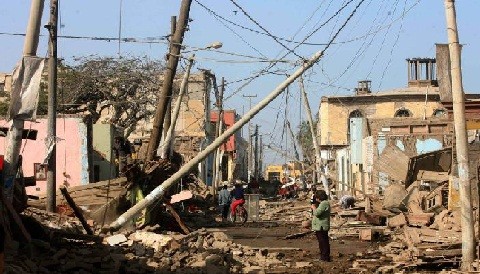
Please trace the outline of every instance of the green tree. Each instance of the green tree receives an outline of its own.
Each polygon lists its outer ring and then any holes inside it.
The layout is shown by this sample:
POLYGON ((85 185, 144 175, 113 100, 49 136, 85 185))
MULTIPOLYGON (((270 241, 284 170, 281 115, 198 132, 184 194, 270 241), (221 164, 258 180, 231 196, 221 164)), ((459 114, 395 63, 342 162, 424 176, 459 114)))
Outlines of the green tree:
MULTIPOLYGON (((310 129, 310 127, 308 121, 302 121, 298 128, 297 139, 298 142, 301 148, 305 160, 309 163, 314 163, 315 155, 312 136, 310 129)), ((316 133, 318 131, 316 131, 318 120, 318 116, 317 116, 314 122, 314 129, 316 133)))

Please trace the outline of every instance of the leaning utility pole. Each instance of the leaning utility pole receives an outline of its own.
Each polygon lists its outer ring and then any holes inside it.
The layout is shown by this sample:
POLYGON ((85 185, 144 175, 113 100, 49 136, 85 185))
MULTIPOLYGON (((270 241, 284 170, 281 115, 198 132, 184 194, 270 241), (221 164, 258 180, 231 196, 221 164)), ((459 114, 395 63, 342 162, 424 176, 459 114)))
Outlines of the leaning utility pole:
MULTIPOLYGON (((252 142, 251 125, 251 121, 249 121, 248 124, 248 143, 247 162, 247 181, 249 185, 250 183, 250 179, 252 171, 252 142)), ((243 95, 243 97, 245 97, 249 99, 249 108, 251 111, 252 105, 252 98, 253 98, 257 97, 256 93, 255 95, 243 95)))
POLYGON ((58 11, 58 0, 50 0, 50 21, 46 27, 49 31, 49 49, 48 72, 48 123, 47 138, 49 146, 52 146, 51 152, 48 159, 47 180, 47 201, 46 208, 48 212, 55 212, 56 206, 56 125, 57 99, 56 95, 57 89, 57 33, 58 11))
POLYGON ((328 196, 330 196, 330 191, 328 186, 328 182, 326 180, 322 180, 321 165, 321 159, 320 150, 318 145, 316 133, 314 127, 312 114, 307 95, 306 93, 302 76, 300 76, 299 79, 300 90, 302 94, 305 110, 309 125, 313 143, 315 154, 316 179, 317 181, 321 180, 328 196))
POLYGON ((461 268, 466 271, 471 270, 474 259, 475 249, 474 247, 475 241, 471 195, 471 186, 470 182, 467 134, 465 116, 465 102, 462 82, 461 59, 461 52, 456 21, 455 0, 445 0, 445 4, 447 28, 451 66, 452 92, 454 121, 455 129, 455 141, 458 170, 461 214, 462 242, 462 263, 461 268))
POLYGON ((173 82, 178 64, 184 34, 188 24, 189 13, 192 0, 182 0, 179 17, 175 33, 172 37, 167 66, 164 76, 162 89, 158 97, 158 102, 154 119, 153 126, 148 146, 146 158, 146 162, 151 161, 153 158, 157 149, 163 130, 163 125, 169 99, 172 95, 172 90, 173 82))
POLYGON ((182 80, 180 89, 177 100, 176 100, 173 113, 171 118, 171 122, 168 129, 167 133, 166 133, 162 144, 159 149, 161 158, 165 159, 172 156, 173 151, 174 139, 174 132, 176 124, 180 110, 182 101, 188 85, 188 81, 190 74, 190 72, 194 62, 194 54, 189 58, 189 62, 186 69, 182 80))
MULTIPOLYGON (((18 161, 22 140, 22 135, 24 127, 24 120, 13 117, 12 124, 7 134, 5 154, 4 181, 5 192, 4 193, 8 200, 12 201, 13 197, 13 187, 14 181, 17 171, 18 161)), ((23 56, 36 56, 38 46, 40 29, 42 14, 44 6, 44 0, 32 0, 30 10, 30 14, 24 43, 23 56)))
POLYGON ((108 228, 110 230, 116 230, 118 229, 148 206, 154 203, 166 193, 164 192, 207 157, 217 148, 223 144, 227 139, 240 129, 247 123, 260 111, 272 101, 280 95, 284 89, 315 64, 323 56, 323 51, 318 51, 312 58, 307 61, 298 69, 278 86, 265 98, 253 108, 252 108, 238 121, 224 132, 222 134, 203 150, 199 152, 196 156, 184 165, 175 173, 152 191, 142 200, 129 209, 115 220, 108 228))
MULTIPOLYGON (((167 97, 168 104, 167 102, 167 107, 163 124, 163 139, 165 140, 167 134, 169 130, 170 126, 172 122, 172 105, 173 97, 169 97, 168 99, 167 97)), ((175 16, 171 16, 171 28, 170 43, 169 48, 172 48, 172 41, 176 28, 176 21, 177 17, 175 16)), ((169 56, 166 57, 170 58, 169 56)))
MULTIPOLYGON (((217 118, 216 129, 216 133, 215 137, 217 138, 221 135, 222 131, 223 123, 223 96, 225 89, 225 80, 222 76, 221 83, 221 87, 217 95, 216 101, 217 111, 218 109, 217 118)), ((215 193, 220 185, 221 177, 221 150, 221 146, 217 148, 215 155, 215 160, 214 175, 212 187, 213 187, 213 193, 215 193)))

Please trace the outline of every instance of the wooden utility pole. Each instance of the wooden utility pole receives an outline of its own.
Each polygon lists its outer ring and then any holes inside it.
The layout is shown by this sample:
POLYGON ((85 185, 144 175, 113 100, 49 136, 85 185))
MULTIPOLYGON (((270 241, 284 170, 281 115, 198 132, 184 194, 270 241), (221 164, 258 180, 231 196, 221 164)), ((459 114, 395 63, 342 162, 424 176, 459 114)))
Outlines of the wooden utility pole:
POLYGON ((316 177, 316 181, 322 181, 323 185, 328 196, 330 197, 330 190, 327 181, 322 178, 321 167, 321 159, 320 150, 318 145, 316 133, 314 127, 312 114, 307 95, 306 93, 302 76, 300 76, 299 79, 300 90, 302 94, 304 105, 305 111, 308 121, 310 128, 310 130, 312 137, 313 144, 315 152, 315 157, 316 177))
POLYGON ((194 62, 194 55, 189 58, 189 62, 188 64, 182 80, 180 90, 174 107, 174 111, 172 115, 171 123, 165 136, 162 145, 160 149, 160 154, 161 158, 166 158, 171 156, 173 152, 174 138, 174 132, 176 124, 180 110, 182 101, 188 85, 188 81, 190 74, 190 72, 194 62))
MULTIPOLYGON (((173 99, 174 98, 171 97, 167 98, 167 102, 168 100, 163 127, 163 138, 165 141, 165 138, 172 122, 171 111, 172 113, 172 101, 173 99)), ((172 41, 176 28, 176 21, 177 17, 175 16, 171 16, 171 28, 170 43, 169 48, 172 48, 172 41)), ((170 58, 169 55, 168 58, 170 58)), ((173 96, 173 91, 172 94, 173 96)))
POLYGON ((445 7, 451 67, 453 108, 455 131, 456 148, 460 197, 462 237, 462 270, 467 271, 471 270, 475 252, 475 240, 473 218, 471 195, 471 189, 469 169, 468 144, 465 116, 465 101, 462 81, 461 60, 461 52, 456 21, 455 0, 445 0, 445 7))
POLYGON ((196 156, 184 165, 174 174, 160 185, 153 190, 142 200, 129 209, 123 214, 117 218, 117 220, 110 224, 108 230, 117 230, 135 216, 148 206, 154 203, 165 194, 166 190, 179 180, 193 168, 194 168, 227 140, 231 136, 246 124, 259 112, 266 106, 281 94, 283 90, 317 62, 323 56, 323 51, 319 51, 314 55, 291 75, 279 85, 265 98, 254 107, 249 110, 242 118, 224 132, 222 134, 203 150, 199 152, 196 156))
MULTIPOLYGON (((4 179, 4 184, 5 190, 4 194, 9 201, 11 202, 13 198, 13 187, 14 181, 17 171, 18 162, 22 140, 22 135, 24 127, 24 121, 21 119, 13 118, 12 125, 7 134, 5 154, 4 179)), ((25 39, 23 52, 23 56, 36 56, 38 45, 41 21, 44 5, 44 0, 32 0, 30 10, 30 12, 25 39)))
MULTIPOLYGON (((248 143, 247 162, 247 181, 250 186, 250 183, 252 171, 252 161, 253 163, 252 154, 252 142, 251 125, 251 121, 249 121, 248 124, 248 143)), ((252 98, 253 98, 257 97, 256 93, 255 95, 243 95, 243 97, 245 97, 249 99, 249 110, 251 110, 252 106, 252 98)))
POLYGON ((158 96, 158 102, 154 119, 153 126, 148 146, 146 158, 147 162, 152 160, 158 147, 163 130, 163 125, 169 99, 172 95, 172 90, 174 78, 175 76, 181 49, 181 45, 183 41, 184 34, 188 24, 189 13, 192 0, 182 0, 179 17, 175 33, 172 37, 167 66, 165 71, 162 89, 158 96))
MULTIPOLYGON (((216 134, 215 138, 218 138, 222 133, 223 129, 223 96, 225 89, 225 80, 222 76, 221 82, 221 86, 216 99, 216 104, 218 112, 217 118, 216 129, 216 134)), ((215 158, 214 176, 213 181, 213 191, 215 194, 220 184, 222 176, 221 177, 222 171, 221 166, 222 152, 221 146, 216 149, 215 158)))
POLYGON ((56 208, 56 125, 57 99, 56 95, 57 89, 57 33, 58 11, 58 0, 50 0, 50 19, 49 23, 46 27, 49 31, 49 49, 48 72, 48 118, 47 143, 53 147, 48 159, 47 182, 47 203, 46 208, 48 212, 55 212, 56 208))

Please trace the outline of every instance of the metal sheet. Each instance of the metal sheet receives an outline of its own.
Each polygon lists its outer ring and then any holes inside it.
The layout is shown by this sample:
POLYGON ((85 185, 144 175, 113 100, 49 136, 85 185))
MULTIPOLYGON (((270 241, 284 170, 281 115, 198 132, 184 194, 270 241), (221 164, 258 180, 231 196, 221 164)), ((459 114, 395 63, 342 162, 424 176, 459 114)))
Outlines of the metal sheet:
POLYGON ((350 129, 349 127, 350 133, 350 146, 351 150, 350 153, 351 155, 350 160, 352 164, 362 164, 362 143, 365 120, 364 118, 350 118, 350 129))

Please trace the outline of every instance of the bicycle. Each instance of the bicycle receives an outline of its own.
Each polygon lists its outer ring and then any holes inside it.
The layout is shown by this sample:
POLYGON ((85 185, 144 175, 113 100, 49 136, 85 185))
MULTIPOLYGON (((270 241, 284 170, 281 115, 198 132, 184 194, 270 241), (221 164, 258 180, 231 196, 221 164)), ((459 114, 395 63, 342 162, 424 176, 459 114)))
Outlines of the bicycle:
POLYGON ((248 217, 248 213, 246 209, 243 204, 241 204, 236 207, 235 212, 236 213, 232 214, 231 210, 229 216, 232 223, 235 223, 237 220, 238 218, 239 223, 243 224, 247 221, 248 217))

